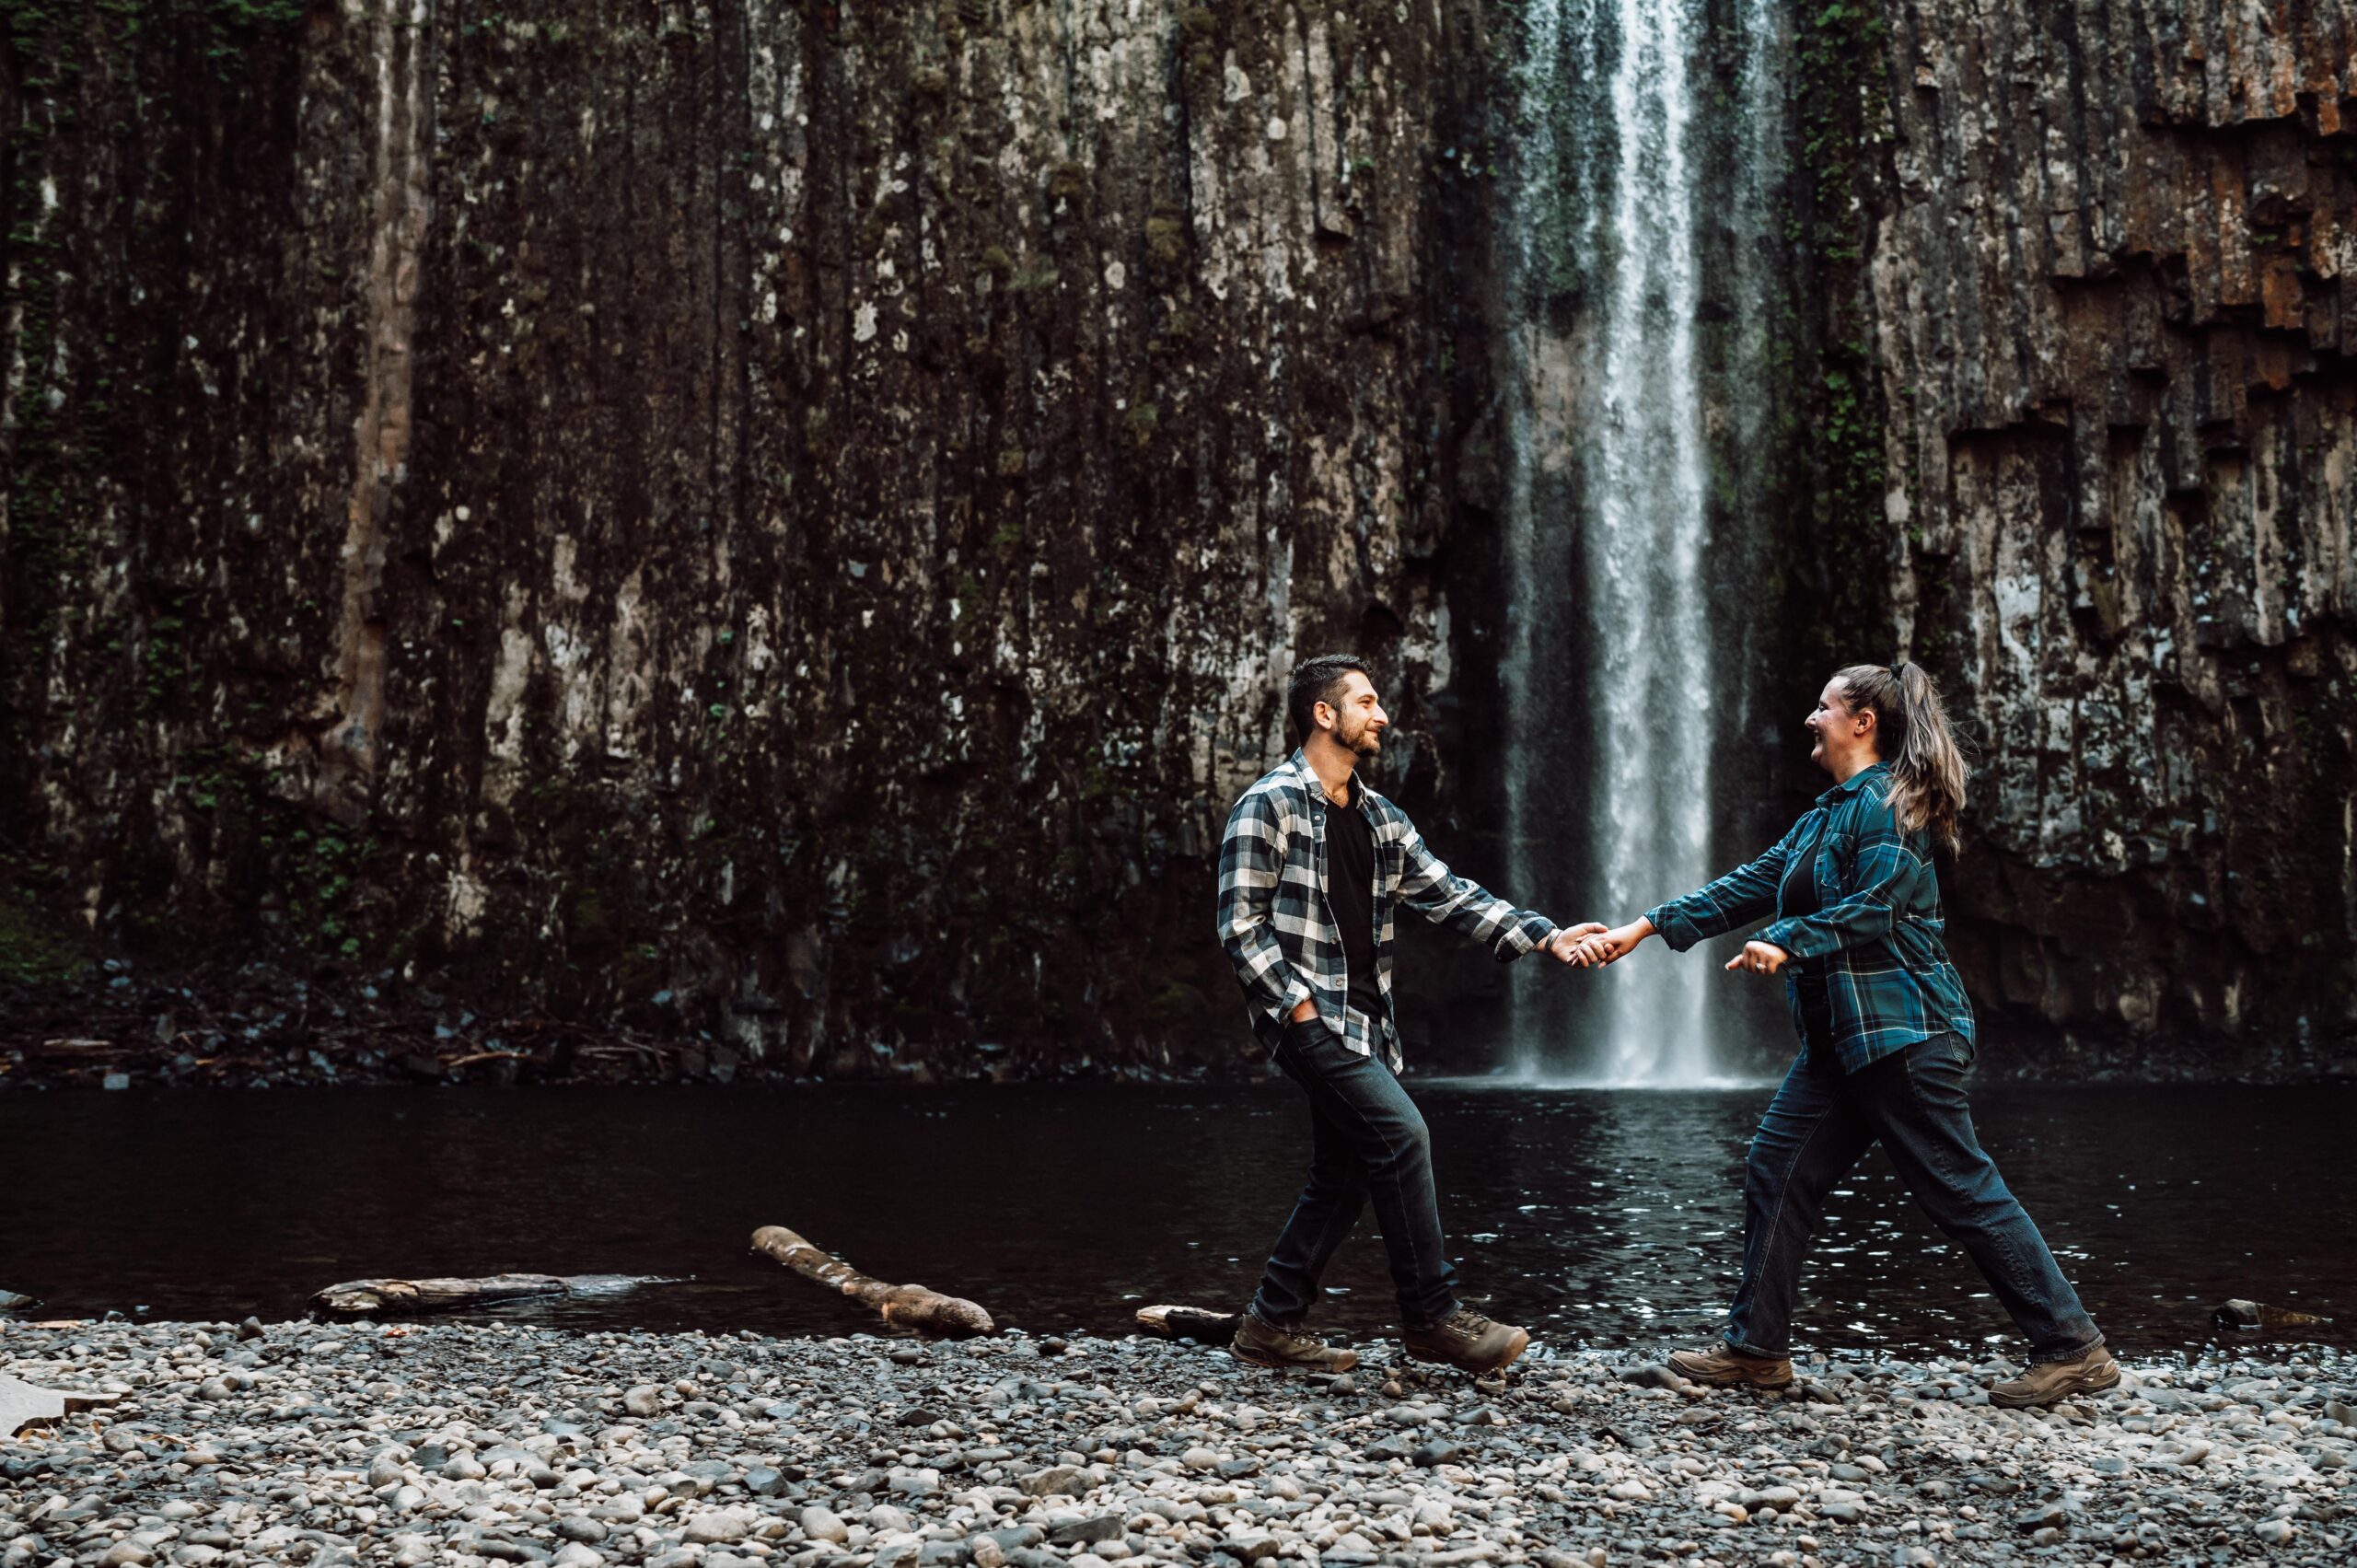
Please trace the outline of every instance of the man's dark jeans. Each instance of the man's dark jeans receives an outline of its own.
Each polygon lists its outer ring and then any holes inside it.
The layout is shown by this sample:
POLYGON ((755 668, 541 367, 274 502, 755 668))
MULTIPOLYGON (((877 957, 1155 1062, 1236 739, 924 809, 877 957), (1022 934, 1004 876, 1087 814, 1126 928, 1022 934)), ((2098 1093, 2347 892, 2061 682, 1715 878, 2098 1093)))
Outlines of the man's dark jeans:
POLYGON ((1315 1301, 1326 1266, 1372 1198, 1389 1258, 1404 1328, 1426 1328, 1446 1320, 1456 1308, 1456 1273, 1445 1251, 1425 1121, 1385 1062, 1350 1051, 1320 1022, 1289 1023, 1274 1055, 1275 1063, 1307 1094, 1313 1115, 1313 1157, 1308 1179, 1267 1263, 1252 1308, 1267 1322, 1300 1325, 1315 1301))
POLYGON ((1822 1216, 1825 1199, 1878 1138, 1916 1202, 1942 1229, 1963 1244, 2031 1345, 2032 1362, 2073 1360, 2103 1339, 2036 1226, 1976 1139, 1964 1090, 1972 1048, 1953 1033, 1943 1033, 1844 1075, 1830 1060, 1805 1051, 1791 1069, 1753 1138, 1747 1167, 1743 1272, 1724 1337, 1736 1349, 1758 1355, 1786 1355, 1803 1254, 1822 1216))

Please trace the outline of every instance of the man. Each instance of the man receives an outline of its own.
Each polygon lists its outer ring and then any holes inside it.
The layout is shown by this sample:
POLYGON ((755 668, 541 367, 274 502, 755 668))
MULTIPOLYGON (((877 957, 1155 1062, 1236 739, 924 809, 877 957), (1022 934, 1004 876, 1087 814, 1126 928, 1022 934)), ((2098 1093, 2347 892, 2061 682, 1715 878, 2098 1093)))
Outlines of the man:
POLYGON ((1219 891, 1219 935, 1245 990, 1255 1034, 1311 1103, 1314 1136, 1311 1172, 1231 1344, 1238 1358, 1260 1365, 1341 1372, 1357 1358, 1302 1331, 1325 1268, 1371 1197, 1387 1249, 1409 1355, 1484 1375, 1503 1369, 1527 1347, 1529 1334, 1460 1307, 1442 1234, 1425 1123, 1398 1077, 1402 1057, 1389 999, 1394 906, 1401 904, 1487 945, 1505 962, 1542 947, 1568 965, 1577 942, 1601 925, 1565 930, 1493 897, 1434 859, 1403 812, 1357 780, 1358 764, 1379 755, 1387 720, 1364 661, 1339 654, 1304 660, 1288 680, 1287 712, 1303 747, 1251 786, 1234 807, 1224 835, 1219 891))

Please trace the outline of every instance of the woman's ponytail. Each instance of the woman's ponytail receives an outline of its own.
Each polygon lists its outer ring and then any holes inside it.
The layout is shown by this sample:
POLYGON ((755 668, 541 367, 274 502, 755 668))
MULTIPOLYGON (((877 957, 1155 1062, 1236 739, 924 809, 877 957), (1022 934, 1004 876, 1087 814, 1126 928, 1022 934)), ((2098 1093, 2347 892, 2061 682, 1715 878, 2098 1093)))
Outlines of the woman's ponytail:
POLYGON ((1892 784, 1889 803, 1900 829, 1909 833, 1925 829, 1953 854, 1960 849, 1957 817, 1963 803, 1968 769, 1961 749, 1948 724, 1934 682, 1921 666, 1903 661, 1893 666, 1856 665, 1839 671, 1853 711, 1871 710, 1875 714, 1880 754, 1891 765, 1892 784))

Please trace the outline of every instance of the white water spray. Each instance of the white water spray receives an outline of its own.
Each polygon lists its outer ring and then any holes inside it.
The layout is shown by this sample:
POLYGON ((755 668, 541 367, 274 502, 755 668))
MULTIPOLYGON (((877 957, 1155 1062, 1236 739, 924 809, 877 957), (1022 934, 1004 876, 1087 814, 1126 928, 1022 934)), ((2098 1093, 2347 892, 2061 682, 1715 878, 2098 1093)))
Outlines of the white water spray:
MULTIPOLYGON (((1764 334, 1752 239, 1765 228, 1774 97, 1767 5, 1746 4, 1736 41, 1707 39, 1701 0, 1533 0, 1527 16, 1513 250, 1516 412, 1507 540, 1512 587, 1507 659, 1508 832, 1520 862, 1571 914, 1625 920, 1710 877, 1713 739, 1727 719, 1719 703, 1724 625, 1741 622, 1712 603, 1713 479, 1740 494, 1759 440, 1758 382, 1764 334), (1741 62, 1728 99, 1739 107, 1713 146, 1697 126, 1696 86, 1714 41, 1741 62), (1706 296, 1728 321, 1712 376, 1702 346, 1706 296), (1725 276, 1702 275, 1713 226, 1732 261, 1725 276), (1582 862, 1584 887, 1561 886, 1582 862)), ((1701 1084, 1713 1074, 1709 981, 1699 961, 1649 947, 1595 979, 1594 1048, 1571 1056, 1557 976, 1525 977, 1515 990, 1520 1069, 1623 1084, 1701 1084)))

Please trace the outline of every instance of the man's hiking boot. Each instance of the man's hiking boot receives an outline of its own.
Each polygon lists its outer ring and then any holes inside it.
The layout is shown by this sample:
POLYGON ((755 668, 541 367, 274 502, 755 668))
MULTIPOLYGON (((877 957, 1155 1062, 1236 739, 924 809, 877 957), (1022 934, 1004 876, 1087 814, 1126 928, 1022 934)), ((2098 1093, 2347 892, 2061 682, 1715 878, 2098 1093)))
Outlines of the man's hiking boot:
POLYGON ((2117 1387, 2121 1379, 2119 1364, 2100 1343, 2073 1361, 2034 1363, 2018 1377, 1998 1383, 1990 1389, 1991 1405, 2001 1408, 2043 1407, 2077 1394, 2107 1390, 2117 1387))
POLYGON ((1723 1342, 1707 1351, 1676 1351, 1666 1360, 1671 1370, 1692 1382, 1722 1387, 1745 1386, 1767 1389, 1779 1389, 1788 1387, 1794 1379, 1790 1358, 1771 1358, 1747 1354, 1723 1342))
POLYGON ((1471 1309, 1459 1307, 1445 1322, 1429 1328, 1406 1330, 1402 1337, 1408 1355, 1414 1360, 1449 1365, 1480 1377, 1504 1371, 1529 1344, 1529 1334, 1521 1328, 1496 1323, 1471 1309))
POLYGON ((1329 1346, 1323 1341, 1283 1325, 1269 1323, 1249 1309, 1240 1318, 1230 1344, 1231 1353, 1240 1360, 1263 1366, 1329 1373, 1345 1373, 1356 1365, 1358 1358, 1353 1351, 1329 1346))

